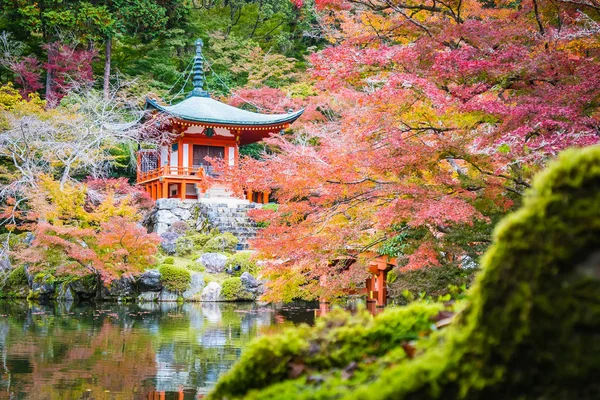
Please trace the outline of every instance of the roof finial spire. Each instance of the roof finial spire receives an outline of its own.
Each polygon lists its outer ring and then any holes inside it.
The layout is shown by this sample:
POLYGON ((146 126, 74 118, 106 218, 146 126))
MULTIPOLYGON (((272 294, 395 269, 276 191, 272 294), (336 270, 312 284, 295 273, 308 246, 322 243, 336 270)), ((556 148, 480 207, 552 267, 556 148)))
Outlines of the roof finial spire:
POLYGON ((196 49, 196 53, 194 58, 193 73, 193 86, 194 88, 189 96, 210 97, 209 93, 203 89, 205 80, 204 74, 202 50, 203 44, 202 38, 195 41, 196 49))

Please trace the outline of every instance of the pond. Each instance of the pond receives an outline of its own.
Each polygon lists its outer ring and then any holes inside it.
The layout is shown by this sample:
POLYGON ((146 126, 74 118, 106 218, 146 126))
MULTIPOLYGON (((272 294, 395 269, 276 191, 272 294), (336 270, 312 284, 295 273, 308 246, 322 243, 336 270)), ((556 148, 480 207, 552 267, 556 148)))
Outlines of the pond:
POLYGON ((251 340, 258 336, 275 333, 286 327, 301 323, 312 324, 318 311, 318 303, 295 303, 284 306, 262 306, 252 303, 172 303, 75 305, 67 303, 54 303, 46 305, 30 305, 25 302, 0 301, 0 399, 198 399, 210 391, 220 375, 229 370, 251 340))

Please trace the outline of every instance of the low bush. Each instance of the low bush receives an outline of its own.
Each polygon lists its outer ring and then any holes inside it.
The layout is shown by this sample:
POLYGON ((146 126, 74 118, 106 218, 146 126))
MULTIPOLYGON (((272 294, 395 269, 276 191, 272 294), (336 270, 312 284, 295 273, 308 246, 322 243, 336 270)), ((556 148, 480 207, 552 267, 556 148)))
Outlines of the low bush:
POLYGON ((186 290, 191 282, 191 275, 189 271, 185 268, 179 267, 172 265, 164 264, 159 267, 159 271, 161 275, 161 281, 164 287, 168 290, 176 293, 180 293, 186 290))
POLYGON ((199 234, 195 234, 188 236, 192 241, 194 245, 194 249, 197 250, 202 250, 203 246, 213 237, 209 234, 203 233, 197 233, 199 234))
POLYGON ((222 286, 221 295, 224 300, 232 301, 239 299, 241 295, 243 290, 243 286, 240 277, 231 277, 223 281, 222 286))
POLYGON ((203 252, 219 252, 234 253, 237 247, 238 239, 232 234, 228 232, 213 237, 209 240, 206 243, 203 247, 203 252))
POLYGON ((248 252, 238 252, 229 256, 226 262, 225 268, 233 270, 235 276, 240 276, 243 272, 247 272, 254 276, 258 275, 258 267, 256 263, 251 259, 252 253, 248 252), (240 266, 239 270, 236 270, 236 266, 240 266))
POLYGON ((167 257, 163 260, 163 264, 167 264, 172 265, 174 264, 174 258, 172 257, 167 257))
POLYGON ((175 243, 175 251, 176 255, 180 257, 184 257, 189 255, 193 252, 194 248, 194 242, 190 238, 186 236, 182 236, 177 239, 175 243))
POLYGON ((397 303, 406 304, 412 299, 427 296, 435 298, 449 294, 452 287, 470 286, 478 269, 465 269, 451 265, 443 265, 445 266, 427 268, 411 271, 401 272, 393 270, 388 277, 388 282, 389 296, 393 298, 397 303))

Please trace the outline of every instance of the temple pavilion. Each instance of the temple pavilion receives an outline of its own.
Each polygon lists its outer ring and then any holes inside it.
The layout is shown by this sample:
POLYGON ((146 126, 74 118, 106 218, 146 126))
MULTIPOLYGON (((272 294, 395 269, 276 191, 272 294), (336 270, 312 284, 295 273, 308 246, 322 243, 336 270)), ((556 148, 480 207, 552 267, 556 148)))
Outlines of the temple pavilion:
MULTIPOLYGON (((212 98, 204 88, 205 83, 202 51, 203 41, 197 40, 193 68, 193 89, 183 101, 173 105, 164 105, 153 99, 146 99, 146 110, 153 114, 160 113, 166 117, 174 138, 170 143, 165 143, 156 149, 140 150, 137 156, 137 183, 145 188, 154 200, 165 198, 173 198, 199 200, 217 196, 228 196, 232 189, 227 182, 222 182, 216 177, 207 158, 222 159, 226 165, 235 166, 239 163, 239 146, 258 142, 272 134, 278 133, 287 128, 302 114, 303 110, 282 114, 264 114, 247 111, 220 102, 212 98), (208 180, 208 175, 216 179, 208 180)), ((246 191, 247 200, 262 203, 268 203, 268 193, 254 193, 246 191)))

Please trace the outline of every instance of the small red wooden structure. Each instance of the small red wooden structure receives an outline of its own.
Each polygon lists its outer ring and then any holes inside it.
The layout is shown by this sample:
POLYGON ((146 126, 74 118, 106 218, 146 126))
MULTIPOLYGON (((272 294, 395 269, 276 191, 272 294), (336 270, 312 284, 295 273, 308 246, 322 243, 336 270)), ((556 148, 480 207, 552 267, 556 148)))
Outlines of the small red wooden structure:
POLYGON ((385 307, 387 304, 387 290, 386 281, 388 272, 392 270, 396 266, 398 262, 397 258, 391 258, 387 256, 379 256, 369 262, 369 271, 372 275, 372 277, 366 279, 367 303, 374 303, 376 307, 385 307))
MULTIPOLYGON (((228 166, 238 166, 239 146, 257 142, 273 134, 277 134, 288 128, 304 112, 302 110, 285 114, 264 114, 247 111, 225 104, 211 98, 209 93, 203 89, 204 81, 202 47, 202 40, 197 40, 196 45, 196 53, 193 70, 193 91, 182 101, 173 105, 164 105, 153 99, 146 99, 146 110, 153 114, 157 113, 167 117, 167 128, 175 139, 156 148, 140 150, 137 155, 137 183, 144 187, 154 200, 162 198, 198 199, 202 197, 210 197, 209 189, 229 190, 228 183, 220 182, 206 158, 221 159, 228 166), (213 179, 207 180, 210 175, 213 179)), ((253 193, 246 190, 246 199, 252 202, 269 203, 269 193, 253 193)))

